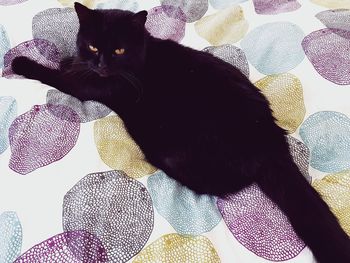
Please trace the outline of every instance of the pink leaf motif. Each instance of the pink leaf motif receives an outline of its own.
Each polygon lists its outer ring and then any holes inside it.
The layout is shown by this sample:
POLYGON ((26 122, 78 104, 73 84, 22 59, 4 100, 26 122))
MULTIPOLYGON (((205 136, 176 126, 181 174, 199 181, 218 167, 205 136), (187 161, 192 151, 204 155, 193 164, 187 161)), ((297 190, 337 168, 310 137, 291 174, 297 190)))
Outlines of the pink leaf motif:
POLYGON ((108 107, 98 102, 92 100, 83 102, 72 96, 59 91, 54 89, 52 89, 47 92, 47 104, 62 105, 70 108, 74 110, 79 116, 81 122, 83 123, 92 121, 106 116, 112 111, 108 107))
POLYGON ((161 5, 164 6, 171 6, 175 8, 176 9, 164 9, 164 10, 170 18, 171 17, 179 19, 183 19, 186 23, 191 23, 198 20, 204 16, 208 9, 208 0, 160 0, 161 5), (177 8, 181 10, 181 13, 184 15, 179 16, 179 12, 174 12, 177 8))
POLYGON ((302 42, 302 46, 306 55, 318 73, 324 78, 339 85, 350 85, 350 31, 340 29, 328 28, 315 31, 305 37, 302 42))
POLYGON ((253 0, 254 5, 256 13, 259 14, 272 15, 281 13, 294 11, 300 8, 301 6, 299 2, 295 0, 268 0, 270 1, 262 0, 253 0))
POLYGON ((61 55, 59 51, 56 46, 52 43, 46 40, 40 39, 34 39, 29 41, 24 42, 11 49, 5 54, 4 59, 4 68, 2 74, 5 77, 10 78, 14 78, 14 72, 12 71, 11 64, 14 58, 21 56, 25 56, 41 64, 51 68, 58 68, 61 55))
POLYGON ((9 167, 16 172, 22 174, 27 174, 39 168, 50 164, 63 158, 75 145, 79 135, 80 129, 80 120, 78 115, 70 108, 60 105, 55 105, 46 104, 42 105, 36 105, 29 111, 17 117, 9 128, 9 139, 12 154, 10 160, 9 167))
POLYGON ((159 6, 155 7, 148 11, 148 14, 146 24, 146 29, 155 37, 163 39, 170 39, 179 42, 182 40, 185 34, 185 27, 186 23, 184 21, 184 15, 180 9, 176 7, 170 6, 159 6), (168 13, 177 13, 176 17, 168 16, 168 13))
POLYGON ((85 230, 96 235, 105 247, 109 262, 126 262, 143 248, 152 232, 154 221, 154 214, 151 197, 143 184, 129 177, 121 171, 108 171, 89 174, 82 179, 64 196, 63 207, 63 227, 66 231, 79 230, 85 230))
POLYGON ((26 252, 14 261, 14 263, 44 263, 48 262, 63 263, 69 262, 70 263, 101 263, 108 262, 107 254, 100 240, 95 236, 86 231, 68 231, 70 232, 65 232, 52 237, 33 247, 26 252))
POLYGON ((0 0, 0 5, 6 6, 18 4, 29 0, 0 0))
POLYGON ((254 184, 237 193, 229 195, 223 198, 218 199, 217 204, 226 224, 236 239, 249 250, 259 256, 272 261, 281 261, 293 258, 299 254, 305 246, 294 231, 287 218, 279 208, 261 191, 257 185, 254 184))

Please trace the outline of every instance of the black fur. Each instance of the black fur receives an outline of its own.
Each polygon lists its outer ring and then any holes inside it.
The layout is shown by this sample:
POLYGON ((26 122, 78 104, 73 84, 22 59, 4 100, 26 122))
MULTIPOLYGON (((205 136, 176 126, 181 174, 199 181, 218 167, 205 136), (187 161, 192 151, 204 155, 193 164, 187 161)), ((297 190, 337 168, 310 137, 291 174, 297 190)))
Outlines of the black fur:
POLYGON ((118 10, 92 11, 77 3, 75 7, 79 17, 80 29, 77 39, 78 56, 62 60, 60 71, 49 69, 23 57, 16 58, 12 65, 15 72, 52 86, 81 100, 96 100, 105 104, 115 111, 124 121, 128 131, 143 151, 148 161, 175 179, 197 192, 221 196, 228 193, 236 192, 254 182, 282 209, 289 219, 296 232, 310 248, 320 263, 350 263, 350 248, 349 237, 341 228, 326 204, 304 178, 292 160, 286 140, 285 131, 276 125, 267 100, 251 82, 236 68, 209 54, 186 47, 172 41, 153 38, 144 28, 147 12, 141 12, 135 15, 131 12, 118 10), (113 52, 118 48, 125 48, 125 53, 119 56, 113 52), (96 53, 89 50, 89 44, 100 50, 96 53))

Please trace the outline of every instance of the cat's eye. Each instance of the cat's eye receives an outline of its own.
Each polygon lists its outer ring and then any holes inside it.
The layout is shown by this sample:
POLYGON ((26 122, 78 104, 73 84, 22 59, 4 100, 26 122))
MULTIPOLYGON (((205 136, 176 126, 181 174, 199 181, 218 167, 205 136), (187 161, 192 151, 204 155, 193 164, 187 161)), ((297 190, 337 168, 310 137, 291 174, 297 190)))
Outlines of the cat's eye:
POLYGON ((124 54, 125 53, 125 49, 123 48, 119 48, 121 49, 116 49, 115 52, 115 54, 120 55, 124 54))
POLYGON ((88 46, 90 50, 91 51, 95 53, 98 52, 98 49, 95 47, 91 45, 88 46))

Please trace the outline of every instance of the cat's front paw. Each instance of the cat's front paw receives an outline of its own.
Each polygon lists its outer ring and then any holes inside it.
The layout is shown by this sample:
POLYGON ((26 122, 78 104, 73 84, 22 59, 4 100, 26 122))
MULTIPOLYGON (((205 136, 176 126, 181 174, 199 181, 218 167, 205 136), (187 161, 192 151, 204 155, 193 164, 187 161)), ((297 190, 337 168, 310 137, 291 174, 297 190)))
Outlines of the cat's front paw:
POLYGON ((37 64, 38 63, 28 58, 23 56, 19 56, 19 57, 14 58, 11 64, 12 71, 16 74, 18 75, 22 75, 28 78, 32 78, 33 72, 36 68, 37 64))

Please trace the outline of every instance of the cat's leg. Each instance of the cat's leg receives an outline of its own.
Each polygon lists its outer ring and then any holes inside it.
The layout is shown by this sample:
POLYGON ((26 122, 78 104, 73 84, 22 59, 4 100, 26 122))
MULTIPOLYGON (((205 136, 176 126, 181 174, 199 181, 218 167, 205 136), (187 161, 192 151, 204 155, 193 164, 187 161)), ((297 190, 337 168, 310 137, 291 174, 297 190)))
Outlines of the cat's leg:
POLYGON ((56 69, 52 69, 44 66, 26 57, 21 56, 14 59, 12 63, 12 68, 15 73, 19 75, 22 75, 27 78, 37 80, 45 84, 53 87, 65 93, 73 96, 77 98, 82 101, 92 100, 103 101, 102 93, 97 89, 88 88, 78 84, 71 79, 67 76, 63 75, 60 70, 56 69))
POLYGON ((27 78, 41 81, 43 83, 51 86, 57 88, 62 86, 62 81, 60 75, 60 70, 48 68, 24 56, 14 58, 12 62, 12 69, 16 74, 21 75, 27 78))

